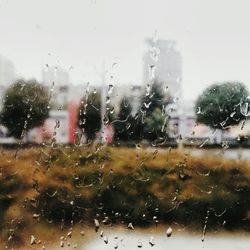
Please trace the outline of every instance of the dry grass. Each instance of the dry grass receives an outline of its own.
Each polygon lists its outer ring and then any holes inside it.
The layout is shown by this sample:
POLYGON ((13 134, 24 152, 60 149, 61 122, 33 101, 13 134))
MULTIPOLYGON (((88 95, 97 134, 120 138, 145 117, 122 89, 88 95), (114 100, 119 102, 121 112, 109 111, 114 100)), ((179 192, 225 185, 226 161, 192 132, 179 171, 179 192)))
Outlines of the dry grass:
POLYGON ((96 147, 82 148, 71 147, 22 149, 17 152, 13 151, 2 151, 0 166, 1 170, 0 183, 1 194, 0 199, 0 214, 2 233, 2 241, 9 238, 8 244, 22 242, 24 235, 36 229, 42 233, 45 227, 52 228, 73 223, 91 223, 98 213, 100 221, 108 216, 108 223, 126 223, 131 221, 140 225, 148 225, 154 223, 153 216, 157 216, 157 220, 163 223, 170 223, 175 222, 200 228, 203 224, 206 213, 210 212, 209 224, 210 228, 218 227, 250 229, 249 221, 247 216, 250 210, 250 168, 249 163, 242 161, 227 160, 217 157, 192 157, 187 153, 174 150, 140 149, 117 148, 97 146, 96 147), (39 219, 33 219, 33 214, 39 214, 39 219))

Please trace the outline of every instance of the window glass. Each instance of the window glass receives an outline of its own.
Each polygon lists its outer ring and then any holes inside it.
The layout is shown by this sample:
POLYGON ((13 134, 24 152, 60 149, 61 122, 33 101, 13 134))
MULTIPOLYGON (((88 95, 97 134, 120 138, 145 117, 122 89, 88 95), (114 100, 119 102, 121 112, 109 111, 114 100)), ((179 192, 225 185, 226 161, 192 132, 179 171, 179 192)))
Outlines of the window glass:
POLYGON ((244 0, 235 1, 159 0, 105 0, 53 0, 0 0, 0 153, 0 249, 75 249, 88 250, 111 249, 211 249, 244 250, 249 249, 250 213, 250 76, 249 72, 250 58, 249 2, 244 0))

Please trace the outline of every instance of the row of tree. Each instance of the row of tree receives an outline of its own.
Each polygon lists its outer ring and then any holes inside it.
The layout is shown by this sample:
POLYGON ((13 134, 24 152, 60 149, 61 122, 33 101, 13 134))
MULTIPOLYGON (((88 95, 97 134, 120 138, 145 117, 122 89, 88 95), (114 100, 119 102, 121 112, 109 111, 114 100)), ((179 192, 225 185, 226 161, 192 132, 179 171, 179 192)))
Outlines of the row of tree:
POLYGON ((80 105, 78 118, 79 122, 79 127, 82 128, 87 137, 87 140, 93 140, 98 132, 101 128, 101 124, 106 120, 113 125, 114 133, 114 141, 138 141, 144 139, 151 141, 164 139, 167 135, 167 123, 168 117, 165 113, 165 107, 171 102, 171 98, 163 95, 161 83, 155 81, 151 86, 147 85, 147 90, 141 98, 139 107, 134 116, 132 111, 133 107, 131 97, 123 97, 121 101, 118 114, 113 113, 114 109, 110 105, 106 105, 105 116, 102 118, 101 110, 101 97, 100 93, 93 92, 83 98, 80 105))
MULTIPOLYGON (((161 84, 156 81, 151 87, 151 91, 147 92, 142 96, 140 105, 136 115, 132 116, 132 106, 129 97, 124 97, 121 102, 118 114, 113 122, 114 128, 114 139, 117 141, 132 141, 145 139, 149 141, 160 141, 165 140, 168 134, 167 126, 170 116, 166 112, 166 106, 172 102, 171 97, 165 98, 161 88, 161 84)), ((204 124, 214 129, 226 130, 235 125, 239 124, 242 120, 246 120, 250 114, 250 98, 248 90, 244 84, 240 82, 225 82, 213 84, 205 89, 197 99, 195 105, 195 117, 197 122, 204 124)), ((101 128, 100 95, 92 93, 87 101, 82 102, 79 115, 79 121, 86 121, 79 126, 84 128, 88 138, 93 139, 96 133, 101 128), (86 106, 88 107, 84 115, 80 115, 86 106), (94 127, 94 121, 98 121, 94 127), (92 107, 98 107, 98 109, 92 107)), ((109 108, 106 109, 108 113, 109 108)))
MULTIPOLYGON (((114 129, 114 139, 117 141, 139 141, 145 139, 149 141, 159 141, 167 139, 167 127, 170 114, 166 114, 166 106, 172 102, 171 98, 163 95, 161 83, 155 81, 150 87, 149 84, 141 98, 139 107, 134 114, 132 104, 130 97, 123 97, 117 114, 114 113, 114 108, 108 103, 106 104, 104 117, 102 117, 101 108, 101 94, 98 92, 92 92, 84 96, 81 101, 78 114, 78 126, 86 136, 88 141, 94 140, 103 123, 108 124, 112 124, 114 129)), ((28 130, 41 125, 49 115, 51 97, 48 90, 44 86, 33 80, 28 81, 18 80, 8 88, 3 99, 3 104, 0 116, 1 124, 8 128, 9 135, 19 139, 23 138, 28 130)), ((203 123, 213 128, 220 129, 227 129, 232 126, 247 118, 249 114, 249 110, 250 100, 248 91, 244 84, 237 82, 226 82, 224 83, 214 84, 204 90, 204 91, 198 98, 195 106, 197 122, 203 123)))

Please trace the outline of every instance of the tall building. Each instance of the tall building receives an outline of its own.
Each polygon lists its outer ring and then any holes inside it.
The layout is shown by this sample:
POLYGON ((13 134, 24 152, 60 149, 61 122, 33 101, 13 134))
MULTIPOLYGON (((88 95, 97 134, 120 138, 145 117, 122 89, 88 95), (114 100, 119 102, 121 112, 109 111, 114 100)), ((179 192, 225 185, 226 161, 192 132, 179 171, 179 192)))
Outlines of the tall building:
POLYGON ((180 53, 176 47, 176 42, 172 40, 164 40, 162 39, 155 41, 152 39, 145 39, 146 47, 146 51, 144 55, 143 80, 143 84, 148 84, 154 79, 158 80, 159 82, 163 83, 163 87, 166 89, 167 88, 171 96, 175 97, 176 95, 181 96, 182 69, 182 58, 180 53))

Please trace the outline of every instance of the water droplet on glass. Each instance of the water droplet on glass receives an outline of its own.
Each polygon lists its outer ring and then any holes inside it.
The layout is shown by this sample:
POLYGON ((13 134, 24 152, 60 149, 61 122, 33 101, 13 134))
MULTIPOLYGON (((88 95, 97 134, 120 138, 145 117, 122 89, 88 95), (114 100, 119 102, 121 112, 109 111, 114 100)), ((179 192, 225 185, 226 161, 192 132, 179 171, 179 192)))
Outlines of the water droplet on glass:
POLYGON ((56 120, 55 128, 59 128, 60 126, 60 120, 56 120))
POLYGON ((240 105, 240 111, 243 116, 248 116, 250 111, 249 108, 249 103, 247 102, 241 102, 240 105))
POLYGON ((113 107, 109 109, 109 113, 112 114, 114 113, 114 107, 113 107))
POLYGON ((131 123, 127 123, 126 126, 126 130, 127 130, 131 127, 131 123))
POLYGON ((142 246, 143 246, 141 242, 138 242, 137 246, 138 248, 142 248, 142 246))
POLYGON ((149 77, 150 79, 154 79, 155 77, 155 73, 156 69, 155 65, 150 65, 149 70, 149 77))
POLYGON ((160 50, 160 49, 155 46, 152 46, 150 49, 150 57, 154 60, 152 61, 157 62, 159 58, 160 50))
POLYGON ((67 235, 68 238, 71 238, 72 234, 72 231, 69 231, 67 235))
POLYGON ((106 104, 109 104, 110 102, 110 97, 107 97, 106 100, 106 104))
POLYGON ((40 218, 40 214, 35 214, 37 213, 33 214, 33 218, 35 219, 39 219, 40 218))
POLYGON ((34 235, 31 235, 30 244, 32 245, 36 244, 36 239, 34 235))
POLYGON ((114 86, 111 84, 108 86, 108 94, 112 94, 114 86))
POLYGON ((109 122, 109 118, 106 114, 103 119, 103 122, 106 126, 109 122))
POLYGON ((96 219, 94 219, 95 231, 97 232, 99 230, 100 224, 98 220, 96 219))
POLYGON ((159 31, 155 30, 153 36, 153 43, 156 44, 158 40, 158 32, 159 31))
POLYGON ((175 97, 173 100, 174 103, 177 103, 179 99, 178 97, 175 97))
POLYGON ((130 222, 128 225, 128 229, 133 230, 134 230, 134 227, 132 223, 130 222))
POLYGON ((221 127, 224 127, 225 126, 227 121, 226 120, 220 123, 221 127))
POLYGON ((148 109, 151 104, 151 102, 147 103, 144 103, 145 108, 148 109))
POLYGON ((236 111, 235 111, 231 113, 230 116, 231 117, 233 117, 236 113, 236 111))
POLYGON ((107 244, 108 244, 108 237, 106 236, 104 236, 104 243, 107 244))
POLYGON ((64 246, 64 241, 62 239, 60 242, 60 247, 63 248, 64 246))
POLYGON ((146 87, 146 96, 149 96, 150 94, 151 87, 150 84, 147 84, 146 87))
POLYGON ((206 231, 207 227, 207 225, 209 214, 210 213, 208 209, 207 211, 207 214, 205 218, 205 221, 204 226, 202 232, 202 237, 201 241, 204 242, 205 238, 206 231))
POLYGON ((173 231, 171 227, 169 227, 166 232, 166 236, 169 237, 171 236, 173 231))
POLYGON ((198 109, 196 113, 197 114, 201 114, 201 108, 199 106, 198 109))
POLYGON ((103 229, 100 233, 100 237, 103 237, 104 235, 103 229))
POLYGON ((149 244, 153 247, 155 245, 154 241, 154 237, 152 235, 149 240, 149 244))

